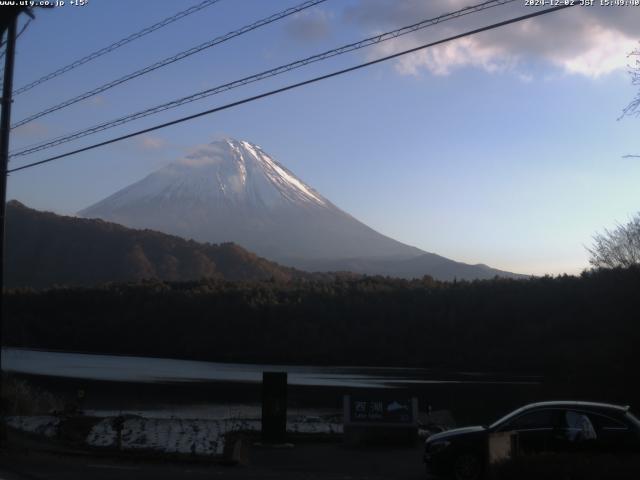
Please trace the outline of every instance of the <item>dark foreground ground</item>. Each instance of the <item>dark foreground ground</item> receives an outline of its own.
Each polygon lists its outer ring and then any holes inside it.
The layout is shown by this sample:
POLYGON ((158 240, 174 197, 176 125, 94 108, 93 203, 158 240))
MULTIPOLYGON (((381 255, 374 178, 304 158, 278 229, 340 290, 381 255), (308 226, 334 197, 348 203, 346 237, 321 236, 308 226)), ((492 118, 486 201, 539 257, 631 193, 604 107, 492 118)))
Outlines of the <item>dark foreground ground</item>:
POLYGON ((373 480, 382 479, 409 480, 424 479, 425 475, 421 457, 422 450, 420 443, 408 448, 372 447, 362 448, 348 447, 340 443, 309 443, 296 445, 292 448, 264 448, 251 445, 247 449, 244 465, 227 466, 198 463, 176 463, 160 461, 140 461, 84 456, 66 456, 38 453, 3 453, 0 457, 0 480, 105 480, 109 479, 128 480, 200 479, 225 478, 233 479, 334 480, 373 480))

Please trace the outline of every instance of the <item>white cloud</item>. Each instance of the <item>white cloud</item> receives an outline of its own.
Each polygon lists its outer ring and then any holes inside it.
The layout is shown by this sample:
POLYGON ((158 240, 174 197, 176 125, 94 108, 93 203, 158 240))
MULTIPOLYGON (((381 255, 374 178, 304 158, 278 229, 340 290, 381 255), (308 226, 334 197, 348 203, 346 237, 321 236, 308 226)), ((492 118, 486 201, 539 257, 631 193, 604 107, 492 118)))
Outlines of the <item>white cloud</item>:
MULTIPOLYGON (((640 22, 640 8, 606 7, 584 7, 578 6, 496 29, 424 50, 402 57, 396 64, 397 71, 403 74, 414 75, 427 71, 436 75, 447 75, 459 68, 474 67, 490 72, 513 70, 524 80, 531 76, 518 70, 530 62, 545 62, 565 73, 582 75, 594 78, 627 68, 628 60, 627 56, 637 45, 639 36, 637 26, 640 22)), ((460 0, 435 0, 427 2, 414 0, 400 2, 388 0, 361 0, 355 6, 346 10, 345 15, 347 21, 361 26, 371 32, 380 33, 456 10, 469 4, 460 0)), ((522 1, 476 13, 376 46, 375 56, 398 51, 520 15, 533 12, 532 7, 524 7, 522 1)))
POLYGON ((571 57, 550 55, 551 61, 568 72, 594 77, 598 77, 626 67, 628 63, 628 55, 636 45, 636 41, 620 32, 595 25, 590 35, 591 45, 571 57))
POLYGON ((466 66, 472 66, 482 68, 489 72, 494 72, 504 70, 514 63, 514 57, 508 54, 498 47, 483 45, 471 37, 467 37, 456 41, 420 51, 400 58, 396 64, 396 70, 402 74, 417 75, 421 69, 425 68, 435 75, 449 75, 454 69, 466 66))

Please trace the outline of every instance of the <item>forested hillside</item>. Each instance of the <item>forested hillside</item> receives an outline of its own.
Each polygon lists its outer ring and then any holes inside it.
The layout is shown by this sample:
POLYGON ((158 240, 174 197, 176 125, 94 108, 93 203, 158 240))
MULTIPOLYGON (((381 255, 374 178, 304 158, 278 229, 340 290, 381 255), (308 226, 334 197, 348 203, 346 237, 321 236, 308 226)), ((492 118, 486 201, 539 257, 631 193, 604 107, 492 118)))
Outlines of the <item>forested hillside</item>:
POLYGON ((149 230, 136 230, 100 220, 61 216, 28 208, 16 201, 10 201, 7 206, 5 278, 8 287, 31 287, 38 288, 59 285, 89 286, 109 282, 133 281, 152 278, 163 280, 180 281, 207 278, 218 278, 232 280, 256 280, 265 279, 288 280, 310 275, 263 259, 233 243, 216 245, 199 243, 149 230))

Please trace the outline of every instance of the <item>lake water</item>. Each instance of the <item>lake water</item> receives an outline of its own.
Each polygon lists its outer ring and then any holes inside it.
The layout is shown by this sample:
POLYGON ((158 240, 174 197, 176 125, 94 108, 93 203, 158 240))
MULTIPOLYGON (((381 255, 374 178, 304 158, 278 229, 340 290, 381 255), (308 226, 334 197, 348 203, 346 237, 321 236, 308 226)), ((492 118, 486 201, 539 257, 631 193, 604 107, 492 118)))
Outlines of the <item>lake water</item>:
POLYGON ((160 358, 47 351, 13 348, 4 348, 2 352, 2 367, 4 371, 24 374, 50 376, 78 379, 144 383, 219 382, 232 382, 256 384, 262 382, 262 371, 288 371, 288 384, 294 386, 342 387, 357 388, 395 388, 434 384, 483 384, 534 385, 539 383, 539 377, 505 375, 483 372, 444 372, 435 370, 414 368, 346 367, 220 363, 160 358))

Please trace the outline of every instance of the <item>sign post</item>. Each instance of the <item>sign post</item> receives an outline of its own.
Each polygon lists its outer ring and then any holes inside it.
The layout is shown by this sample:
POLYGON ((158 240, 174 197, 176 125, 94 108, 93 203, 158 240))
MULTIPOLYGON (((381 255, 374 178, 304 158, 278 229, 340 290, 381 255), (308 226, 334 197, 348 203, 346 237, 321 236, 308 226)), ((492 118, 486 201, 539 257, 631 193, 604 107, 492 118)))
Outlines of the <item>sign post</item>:
POLYGON ((344 434, 345 442, 353 444, 366 443, 381 443, 386 444, 413 443, 417 438, 418 422, 418 398, 399 395, 362 394, 356 396, 344 395, 344 434))

